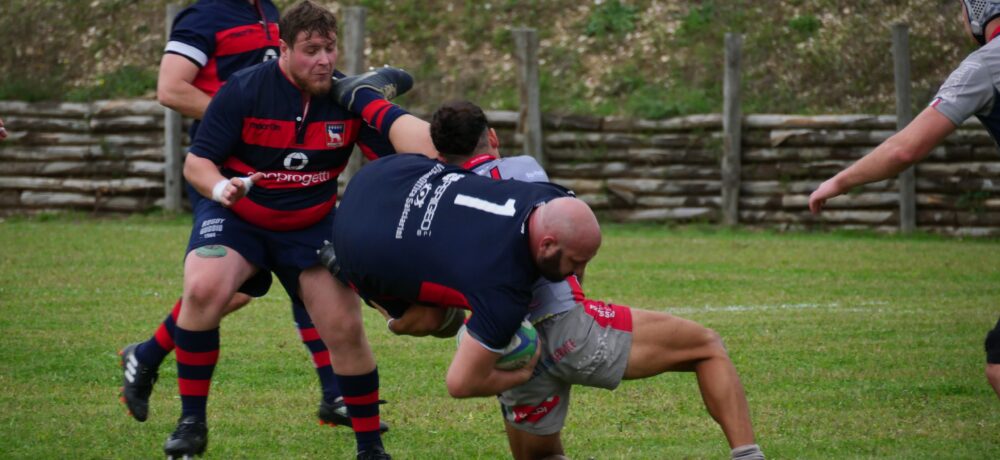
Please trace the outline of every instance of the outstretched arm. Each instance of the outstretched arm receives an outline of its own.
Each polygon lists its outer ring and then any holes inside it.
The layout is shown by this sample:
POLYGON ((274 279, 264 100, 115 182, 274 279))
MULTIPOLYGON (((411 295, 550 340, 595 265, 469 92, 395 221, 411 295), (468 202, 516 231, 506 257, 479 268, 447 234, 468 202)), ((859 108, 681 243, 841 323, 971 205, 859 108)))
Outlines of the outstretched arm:
POLYGON ((945 137, 952 133, 957 128, 949 119, 932 107, 927 107, 915 119, 902 130, 885 141, 870 153, 822 184, 809 198, 809 208, 814 213, 819 213, 827 200, 842 194, 856 186, 893 177, 927 156, 933 148, 943 141, 945 137))

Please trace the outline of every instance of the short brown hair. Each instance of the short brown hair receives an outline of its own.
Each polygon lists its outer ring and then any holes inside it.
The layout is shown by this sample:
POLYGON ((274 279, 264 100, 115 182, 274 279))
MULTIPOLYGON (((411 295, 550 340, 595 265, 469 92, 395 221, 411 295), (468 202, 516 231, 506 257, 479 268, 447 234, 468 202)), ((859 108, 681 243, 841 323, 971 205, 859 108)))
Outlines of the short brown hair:
POLYGON ((302 0, 283 13, 279 22, 280 38, 290 47, 294 46, 296 38, 300 32, 306 32, 308 37, 315 33, 323 36, 338 35, 338 28, 336 16, 329 10, 309 0, 302 0))
POLYGON ((486 133, 488 126, 487 118, 481 108, 467 100, 447 102, 434 112, 430 127, 433 144, 438 151, 446 156, 463 157, 471 155, 486 145, 487 140, 486 133))

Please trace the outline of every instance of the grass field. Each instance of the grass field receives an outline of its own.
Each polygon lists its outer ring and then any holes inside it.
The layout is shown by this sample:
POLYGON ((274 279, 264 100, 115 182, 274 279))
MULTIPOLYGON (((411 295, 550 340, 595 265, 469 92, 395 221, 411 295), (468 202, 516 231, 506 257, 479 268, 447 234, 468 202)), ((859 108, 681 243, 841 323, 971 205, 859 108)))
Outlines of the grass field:
MULTIPOLYGON (((919 236, 907 238, 850 234, 779 234, 609 225, 601 252, 588 269, 587 290, 591 297, 678 314, 709 326, 723 335, 746 387, 758 439, 769 458, 845 458, 1000 459, 1000 402, 984 380, 982 340, 1000 314, 1000 242, 919 236)), ((116 351, 126 343, 147 339, 181 290, 181 259, 190 224, 189 218, 139 217, 113 221, 66 216, 48 219, 7 219, 0 227, 0 458, 156 458, 179 413, 173 357, 167 359, 152 398, 150 420, 140 424, 127 417, 117 398, 120 375, 116 351)), ((295 331, 286 299, 278 289, 223 322, 221 357, 209 402, 210 458, 353 458, 353 437, 349 431, 318 426, 313 416, 319 393, 314 372, 295 331)), ((366 324, 380 366, 383 419, 393 425, 385 444, 398 459, 504 458, 508 452, 497 405, 492 399, 452 400, 442 381, 454 341, 393 337, 373 311, 366 311, 366 324)), ((672 374, 624 384, 615 392, 577 388, 564 439, 568 456, 577 459, 629 459, 729 458, 723 436, 703 408, 692 374, 672 374)))

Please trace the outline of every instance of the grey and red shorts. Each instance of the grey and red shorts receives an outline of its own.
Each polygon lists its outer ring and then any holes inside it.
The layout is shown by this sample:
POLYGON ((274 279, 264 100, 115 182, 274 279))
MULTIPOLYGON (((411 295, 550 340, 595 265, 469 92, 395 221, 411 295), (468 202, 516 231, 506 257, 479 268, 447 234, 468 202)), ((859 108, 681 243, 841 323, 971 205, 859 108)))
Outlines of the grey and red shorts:
POLYGON ((632 343, 632 315, 629 307, 584 299, 576 308, 548 317, 535 324, 543 345, 542 355, 531 379, 524 384, 504 392, 498 397, 504 417, 514 428, 536 435, 546 435, 558 432, 563 428, 568 411, 571 387, 575 384, 612 390, 618 386, 625 372, 632 343))

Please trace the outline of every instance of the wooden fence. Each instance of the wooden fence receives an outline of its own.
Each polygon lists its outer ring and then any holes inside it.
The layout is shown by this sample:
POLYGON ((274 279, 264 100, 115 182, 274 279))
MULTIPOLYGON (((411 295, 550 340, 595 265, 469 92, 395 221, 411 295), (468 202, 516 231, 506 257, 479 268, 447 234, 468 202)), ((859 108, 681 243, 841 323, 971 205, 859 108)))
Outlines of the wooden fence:
MULTIPOLYGON (((153 100, 126 100, 89 103, 31 103, 0 101, 0 114, 11 136, 0 144, 0 215, 71 209, 99 213, 144 212, 164 205, 163 109, 153 100)), ((708 114, 653 121, 616 118, 543 116, 544 149, 551 178, 576 192, 605 218, 616 221, 689 222, 721 223, 723 135, 723 115, 708 114)), ((872 184, 830 201, 821 217, 807 211, 807 195, 822 182, 866 153, 896 130, 895 116, 846 115, 840 116, 750 115, 742 117, 738 210, 738 225, 787 229, 814 228, 861 228, 892 232, 899 228, 899 196, 894 179, 872 184)), ((916 168, 916 228, 949 235, 1000 235, 1000 156, 994 143, 977 122, 969 121, 916 168)), ((515 133, 519 113, 494 111, 487 114, 500 136, 504 153, 521 153, 523 136, 515 133)))

